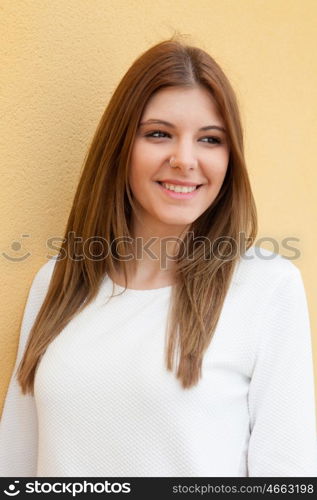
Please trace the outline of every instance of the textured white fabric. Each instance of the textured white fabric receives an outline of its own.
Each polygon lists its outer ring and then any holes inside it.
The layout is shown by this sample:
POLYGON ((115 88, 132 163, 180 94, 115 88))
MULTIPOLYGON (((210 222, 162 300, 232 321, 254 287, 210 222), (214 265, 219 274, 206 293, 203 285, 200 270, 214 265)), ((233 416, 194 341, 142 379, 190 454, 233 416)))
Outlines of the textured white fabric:
POLYGON ((0 426, 0 476, 82 476, 210 476, 317 476, 317 443, 312 346, 306 296, 300 272, 294 264, 278 255, 258 247, 251 247, 240 260, 231 283, 215 333, 203 361, 203 377, 196 387, 184 390, 173 373, 166 370, 164 360, 164 337, 171 287, 149 290, 129 290, 106 303, 112 289, 112 281, 106 276, 95 301, 73 319, 49 346, 40 363, 35 377, 35 396, 23 396, 15 378, 16 369, 24 351, 29 332, 46 293, 55 262, 51 260, 42 266, 34 278, 25 307, 15 368, 9 385, 0 426))

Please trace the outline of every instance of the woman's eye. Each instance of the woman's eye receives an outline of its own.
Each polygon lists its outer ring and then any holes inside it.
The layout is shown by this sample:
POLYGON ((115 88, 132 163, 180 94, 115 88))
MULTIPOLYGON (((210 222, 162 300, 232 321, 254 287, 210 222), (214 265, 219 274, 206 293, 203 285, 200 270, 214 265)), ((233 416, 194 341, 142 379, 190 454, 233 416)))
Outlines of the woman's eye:
POLYGON ((221 140, 217 137, 212 136, 208 136, 203 139, 207 139, 208 141, 206 141, 210 144, 216 144, 214 143, 220 144, 221 142, 221 140), (213 141, 215 142, 209 142, 209 141, 210 138, 213 141))
POLYGON ((156 131, 154 131, 148 134, 146 134, 146 137, 152 137, 157 138, 158 136, 153 135, 155 134, 163 134, 163 136, 165 136, 170 135, 162 131, 158 130, 156 131))

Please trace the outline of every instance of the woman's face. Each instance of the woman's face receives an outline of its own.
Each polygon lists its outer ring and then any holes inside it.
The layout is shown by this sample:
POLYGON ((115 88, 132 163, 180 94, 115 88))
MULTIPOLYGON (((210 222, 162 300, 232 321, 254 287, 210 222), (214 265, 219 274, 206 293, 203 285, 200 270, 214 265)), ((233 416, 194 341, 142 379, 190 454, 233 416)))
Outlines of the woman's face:
POLYGON ((211 95, 202 87, 192 88, 170 87, 158 91, 148 102, 141 119, 133 147, 129 175, 129 182, 138 212, 143 224, 153 235, 178 234, 199 217, 211 205, 221 188, 227 169, 229 158, 229 150, 225 131, 213 127, 224 128, 224 124, 211 95), (182 182, 201 186, 191 194, 186 195, 166 190, 158 181, 176 185, 182 182), (174 160, 171 168, 169 161, 172 156, 174 160), (159 121, 169 122, 170 124, 159 123, 159 121), (198 130, 204 127, 209 129, 198 130))

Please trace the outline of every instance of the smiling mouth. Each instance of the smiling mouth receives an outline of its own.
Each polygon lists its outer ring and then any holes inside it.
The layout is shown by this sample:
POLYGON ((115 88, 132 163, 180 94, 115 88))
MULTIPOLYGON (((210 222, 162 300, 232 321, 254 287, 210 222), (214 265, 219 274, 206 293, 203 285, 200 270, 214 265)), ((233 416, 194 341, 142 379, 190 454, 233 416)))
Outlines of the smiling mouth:
MULTIPOLYGON (((199 189, 203 184, 199 184, 201 185, 197 185, 195 188, 195 190, 199 189)), ((164 187, 163 184, 163 182, 159 181, 155 181, 162 186, 163 187, 164 187)), ((182 187, 184 186, 180 185, 178 186, 182 187)), ((172 190, 174 191, 172 192, 178 192, 176 191, 172 190)))

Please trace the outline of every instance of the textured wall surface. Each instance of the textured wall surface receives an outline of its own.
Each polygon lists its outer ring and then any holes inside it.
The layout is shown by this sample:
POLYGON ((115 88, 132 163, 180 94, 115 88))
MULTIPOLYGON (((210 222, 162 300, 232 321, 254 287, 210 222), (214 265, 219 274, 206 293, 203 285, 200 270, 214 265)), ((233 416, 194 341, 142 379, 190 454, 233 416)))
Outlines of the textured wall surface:
POLYGON ((317 237, 315 229, 316 205, 314 198, 317 174, 315 163, 315 152, 317 85, 317 61, 315 55, 317 2, 313 0, 161 0, 68 0, 64 2, 56 0, 1 0, 1 60, 3 87, 1 134, 1 270, 0 401, 2 405, 14 363, 23 311, 29 288, 35 273, 46 260, 46 256, 57 254, 45 247, 49 237, 62 237, 86 151, 103 110, 120 79, 137 56, 155 43, 171 36, 175 30, 188 36, 188 42, 206 50, 220 63, 235 88, 240 104, 245 134, 246 156, 259 214, 260 229, 256 244, 290 257, 293 253, 284 248, 282 240, 290 236, 299 239, 294 243, 301 256, 293 262, 302 270, 308 298, 313 334, 314 356, 317 377, 316 327, 317 323, 316 255, 317 237), (276 238, 275 247, 268 241, 259 242, 260 237, 276 238))

